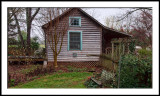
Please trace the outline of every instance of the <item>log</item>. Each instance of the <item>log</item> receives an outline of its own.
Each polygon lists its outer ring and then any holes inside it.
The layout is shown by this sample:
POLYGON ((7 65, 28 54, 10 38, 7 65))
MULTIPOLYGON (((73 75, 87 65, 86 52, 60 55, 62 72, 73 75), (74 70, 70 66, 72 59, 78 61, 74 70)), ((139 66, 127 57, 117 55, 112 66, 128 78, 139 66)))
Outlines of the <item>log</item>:
POLYGON ((91 80, 98 84, 98 85, 102 85, 101 81, 94 79, 96 78, 91 77, 91 80))

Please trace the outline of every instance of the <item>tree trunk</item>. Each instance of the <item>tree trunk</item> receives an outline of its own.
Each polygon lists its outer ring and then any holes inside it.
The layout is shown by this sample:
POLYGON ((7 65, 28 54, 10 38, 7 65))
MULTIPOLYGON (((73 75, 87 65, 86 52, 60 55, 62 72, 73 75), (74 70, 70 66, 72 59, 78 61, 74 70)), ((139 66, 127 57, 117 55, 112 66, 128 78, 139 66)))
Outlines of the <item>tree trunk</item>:
POLYGON ((27 50, 27 51, 26 55, 30 55, 31 51, 31 50, 30 46, 31 48, 30 44, 31 45, 30 41, 30 37, 31 25, 31 8, 26 8, 26 13, 27 27, 27 48, 26 46, 27 50))
POLYGON ((27 30, 27 55, 31 55, 31 41, 30 37, 31 31, 30 33, 31 27, 30 25, 32 24, 28 25, 27 30))
POLYGON ((39 7, 33 15, 32 14, 32 8, 26 8, 26 17, 27 23, 26 21, 27 25, 27 55, 31 55, 31 36, 30 38, 31 32, 31 25, 33 20, 39 11, 40 9, 39 7))
POLYGON ((55 51, 54 58, 54 67, 57 68, 58 67, 57 62, 57 56, 58 56, 56 52, 55 51))

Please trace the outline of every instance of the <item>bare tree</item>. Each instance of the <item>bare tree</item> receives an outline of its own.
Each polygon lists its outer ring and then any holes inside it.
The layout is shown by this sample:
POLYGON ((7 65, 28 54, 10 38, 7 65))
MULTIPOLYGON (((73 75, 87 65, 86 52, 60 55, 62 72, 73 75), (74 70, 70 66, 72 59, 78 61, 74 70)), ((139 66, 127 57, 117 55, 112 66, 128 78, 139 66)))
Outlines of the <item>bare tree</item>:
POLYGON ((118 30, 122 32, 126 31, 123 29, 125 29, 124 26, 125 28, 124 21, 121 21, 117 22, 115 21, 119 18, 116 16, 109 16, 111 17, 107 17, 105 20, 106 26, 110 28, 118 30))
POLYGON ((37 14, 39 12, 40 8, 37 8, 34 14, 32 16, 32 8, 26 8, 26 21, 27 25, 26 23, 27 27, 27 47, 26 45, 27 49, 27 55, 30 55, 31 45, 31 35, 30 37, 31 33, 31 28, 32 22, 37 14))
POLYGON ((151 10, 153 9, 151 8, 145 7, 147 8, 142 7, 140 8, 132 8, 132 10, 128 11, 124 14, 122 15, 120 19, 117 20, 117 22, 125 19, 129 17, 127 16, 129 16, 138 11, 151 10))
POLYGON ((115 21, 117 17, 115 16, 109 16, 111 17, 107 17, 105 21, 106 22, 106 26, 113 29, 120 29, 119 26, 120 28, 120 23, 122 22, 115 22, 115 21))
POLYGON ((134 38, 136 38, 141 46, 145 48, 145 47, 150 46, 152 49, 152 11, 150 10, 142 10, 139 16, 136 18, 135 23, 135 24, 131 26, 133 28, 133 32, 130 34, 132 34, 134 38), (141 44, 142 42, 144 44, 141 44))
POLYGON ((126 12, 124 14, 120 14, 116 16, 111 16, 106 18, 106 26, 110 28, 116 29, 120 31, 125 31, 123 32, 130 33, 132 31, 133 27, 130 27, 136 24, 134 23, 138 21, 136 20, 137 18, 141 13, 142 12, 145 10, 150 11, 152 11, 152 8, 128 8, 126 12))
POLYGON ((63 43, 63 39, 68 29, 68 19, 66 14, 62 19, 60 16, 60 14, 64 12, 67 9, 61 8, 48 8, 47 10, 48 16, 45 18, 49 20, 49 21, 47 29, 43 30, 46 32, 47 43, 51 49, 53 53, 54 59, 53 57, 54 61, 54 67, 58 67, 57 62, 57 57, 60 53, 62 48, 63 43), (51 19, 55 18, 54 19, 54 20, 51 19))
POLYGON ((30 34, 31 36, 32 21, 33 21, 35 17, 38 13, 40 9, 41 8, 37 8, 35 11, 35 13, 33 9, 34 8, 8 8, 8 33, 12 33, 13 34, 8 34, 8 36, 19 35, 21 43, 21 46, 26 50, 26 54, 29 55, 30 55, 31 45, 31 38, 30 34), (21 33, 21 29, 25 29, 26 27, 27 31, 27 45, 26 47, 24 39, 21 33), (14 26, 13 25, 13 20, 15 23, 14 27, 15 27, 15 28, 12 27, 14 29, 16 28, 17 31, 17 32, 10 31, 11 29, 10 25, 14 26), (25 20, 24 15, 26 15, 26 18, 25 20), (23 26, 22 22, 25 23, 23 26), (26 14, 25 13, 26 11, 26 14))
POLYGON ((7 18, 8 20, 7 25, 8 25, 7 29, 8 33, 8 37, 10 37, 14 36, 18 34, 15 30, 16 29, 16 25, 14 21, 14 15, 19 14, 21 10, 19 9, 21 8, 10 8, 10 7, 6 10, 8 10, 7 13, 7 18))
POLYGON ((132 8, 128 10, 127 11, 125 14, 123 14, 117 18, 116 22, 118 22, 122 21, 126 22, 123 27, 126 32, 134 36, 132 37, 135 38, 138 42, 137 44, 143 47, 144 48, 148 46, 152 47, 152 8, 132 8))
POLYGON ((22 47, 25 48, 25 45, 22 34, 21 35, 20 23, 19 25, 18 15, 22 13, 24 11, 23 8, 8 8, 8 34, 9 32, 8 36, 18 35, 17 34, 19 35, 22 47), (17 28, 17 32, 13 31, 13 30, 17 28), (13 24, 13 21, 15 21, 15 24, 13 24), (12 27, 9 26, 14 26, 14 28, 12 27), (12 31, 9 30, 13 29, 12 30, 12 31))
POLYGON ((144 48, 148 46, 150 46, 152 49, 152 8, 133 8, 129 10, 125 13, 126 14, 121 15, 117 21, 115 22, 123 21, 127 22, 126 24, 126 28, 128 32, 129 30, 128 34, 129 32, 130 34, 134 36, 132 37, 136 39, 138 43, 136 43, 144 48))

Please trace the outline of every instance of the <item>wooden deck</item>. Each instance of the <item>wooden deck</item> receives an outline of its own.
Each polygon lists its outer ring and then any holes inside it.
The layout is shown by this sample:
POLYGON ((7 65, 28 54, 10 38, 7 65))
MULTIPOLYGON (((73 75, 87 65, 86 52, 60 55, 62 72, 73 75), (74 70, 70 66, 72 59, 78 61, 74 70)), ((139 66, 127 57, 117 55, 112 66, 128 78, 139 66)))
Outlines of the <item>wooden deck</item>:
POLYGON ((46 59, 8 59, 8 61, 44 61, 46 59))
POLYGON ((40 57, 26 56, 8 56, 8 61, 45 61, 46 59, 40 57))

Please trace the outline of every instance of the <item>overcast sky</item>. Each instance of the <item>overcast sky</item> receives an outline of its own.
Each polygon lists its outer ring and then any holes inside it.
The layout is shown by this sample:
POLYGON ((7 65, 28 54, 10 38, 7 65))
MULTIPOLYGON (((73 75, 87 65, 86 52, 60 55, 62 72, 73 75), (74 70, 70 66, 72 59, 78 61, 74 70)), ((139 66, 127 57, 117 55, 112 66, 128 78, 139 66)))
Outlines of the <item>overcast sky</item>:
POLYGON ((124 13, 128 10, 130 9, 128 8, 89 8, 85 10, 84 8, 84 12, 85 11, 96 19, 101 23, 104 25, 105 25, 105 18, 108 17, 112 16, 116 16, 120 15, 124 13))

